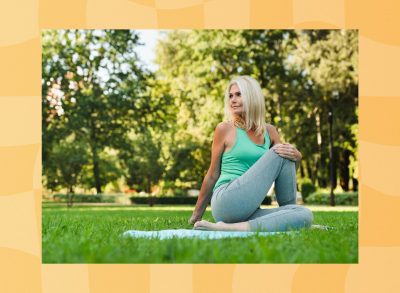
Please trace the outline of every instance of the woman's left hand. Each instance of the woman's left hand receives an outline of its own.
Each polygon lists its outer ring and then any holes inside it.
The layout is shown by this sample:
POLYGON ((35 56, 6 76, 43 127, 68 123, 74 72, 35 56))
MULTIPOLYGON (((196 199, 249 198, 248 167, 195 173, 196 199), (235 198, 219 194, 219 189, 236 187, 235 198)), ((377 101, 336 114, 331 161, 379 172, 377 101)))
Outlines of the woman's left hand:
POLYGON ((292 145, 287 143, 283 143, 285 144, 277 144, 272 147, 272 151, 273 150, 280 156, 289 159, 293 161, 297 161, 301 160, 302 156, 300 152, 292 145))

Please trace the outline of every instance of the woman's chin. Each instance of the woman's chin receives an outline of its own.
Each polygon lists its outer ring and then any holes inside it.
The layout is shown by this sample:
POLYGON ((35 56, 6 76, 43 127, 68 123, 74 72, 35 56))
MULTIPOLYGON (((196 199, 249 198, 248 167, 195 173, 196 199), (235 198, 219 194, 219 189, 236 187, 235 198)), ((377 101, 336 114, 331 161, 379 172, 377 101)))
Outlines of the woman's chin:
POLYGON ((243 112, 241 111, 237 111, 235 112, 236 111, 232 112, 233 116, 235 116, 239 118, 243 118, 243 112))

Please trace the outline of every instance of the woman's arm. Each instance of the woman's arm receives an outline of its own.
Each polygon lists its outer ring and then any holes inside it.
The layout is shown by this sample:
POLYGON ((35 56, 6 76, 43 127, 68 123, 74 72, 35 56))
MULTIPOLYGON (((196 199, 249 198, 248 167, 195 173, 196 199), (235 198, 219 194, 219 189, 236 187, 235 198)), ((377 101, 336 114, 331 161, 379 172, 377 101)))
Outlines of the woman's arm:
POLYGON ((273 125, 267 124, 267 127, 268 131, 271 141, 271 147, 276 153, 282 157, 287 158, 295 162, 296 170, 297 170, 300 165, 300 161, 302 158, 302 154, 298 151, 296 147, 290 144, 286 143, 282 143, 277 130, 273 125))
POLYGON ((211 163, 207 173, 203 181, 197 201, 196 205, 191 218, 189 219, 189 223, 193 224, 201 219, 211 198, 213 189, 220 175, 221 158, 225 148, 225 139, 226 135, 229 130, 229 124, 223 122, 219 123, 215 130, 214 135, 212 146, 212 152, 211 163))

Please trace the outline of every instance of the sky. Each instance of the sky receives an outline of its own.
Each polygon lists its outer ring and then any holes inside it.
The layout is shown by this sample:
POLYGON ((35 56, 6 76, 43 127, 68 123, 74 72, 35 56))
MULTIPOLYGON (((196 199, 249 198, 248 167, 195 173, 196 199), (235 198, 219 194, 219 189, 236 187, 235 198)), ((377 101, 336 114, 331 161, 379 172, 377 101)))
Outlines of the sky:
POLYGON ((139 58, 143 63, 145 67, 154 72, 157 68, 157 67, 154 62, 155 56, 155 49, 157 41, 157 40, 161 38, 162 36, 161 30, 134 30, 139 33, 140 43, 144 43, 144 45, 142 46, 138 46, 136 50, 137 53, 139 58))

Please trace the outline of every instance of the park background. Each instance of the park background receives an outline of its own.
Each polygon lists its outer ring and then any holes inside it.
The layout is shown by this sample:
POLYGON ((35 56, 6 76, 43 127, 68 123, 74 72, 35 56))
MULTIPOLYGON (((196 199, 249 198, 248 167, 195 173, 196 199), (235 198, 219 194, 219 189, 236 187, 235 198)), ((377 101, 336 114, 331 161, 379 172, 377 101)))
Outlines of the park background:
MULTIPOLYGON (((196 196, 210 163, 213 131, 218 123, 223 121, 224 94, 231 77, 239 75, 250 75, 260 82, 265 97, 267 121, 277 127, 283 141, 295 144, 303 156, 298 174, 298 185, 303 200, 310 204, 330 203, 328 188, 335 189, 336 203, 357 205, 358 177, 357 137, 358 129, 358 38, 356 30, 191 30, 163 31, 152 48, 145 43, 153 31, 117 30, 45 30, 42 34, 42 141, 43 195, 46 202, 60 201, 77 202, 128 202, 131 194, 131 200, 139 202, 140 197, 174 197, 168 202, 195 204, 195 198, 184 200, 191 193, 196 196), (140 50, 154 56, 154 69, 149 69, 140 50)), ((159 198, 152 198, 153 202, 162 202, 159 198)))
MULTIPOLYGON (((151 49, 148 43, 149 35, 158 32, 127 30, 45 30, 42 34, 42 165, 43 171, 42 240, 42 263, 358 263, 358 172, 357 168, 358 38, 356 30, 186 30, 164 31, 151 49), (173 239, 166 241, 139 239, 120 239, 120 235, 127 230, 193 229, 188 222, 195 205, 201 184, 210 163, 213 128, 223 119, 224 95, 229 79, 238 74, 250 75, 260 81, 265 98, 266 112, 264 119, 276 125, 283 141, 294 143, 302 150, 303 155, 298 174, 298 202, 306 204, 313 212, 314 224, 331 226, 334 231, 303 231, 292 238, 288 234, 281 237, 222 240, 217 242, 194 239, 173 239), (154 56, 154 69, 151 73, 144 65, 143 51, 154 56)), ((272 189, 262 203, 278 206, 272 189)), ((202 219, 214 221, 208 207, 202 219)))
MULTIPOLYGON (((161 280, 187 276, 185 284, 179 283, 180 290, 199 291, 208 287, 201 281, 217 272, 224 275, 220 290, 233 289, 239 292, 249 278, 255 278, 256 273, 271 276, 270 286, 284 290, 301 292, 317 288, 336 291, 363 292, 379 288, 387 292, 394 291, 395 267, 399 258, 399 236, 384 228, 399 220, 394 213, 399 206, 397 195, 399 189, 394 166, 398 165, 399 151, 399 121, 396 115, 398 90, 395 77, 399 62, 398 55, 399 35, 394 17, 398 7, 394 1, 375 4, 369 4, 353 1, 330 1, 320 10, 315 10, 316 1, 290 1, 274 6, 256 1, 245 1, 241 8, 231 7, 232 11, 243 11, 243 7, 247 8, 247 16, 233 22, 223 17, 224 1, 195 1, 185 5, 172 1, 167 5, 151 1, 121 1, 120 6, 112 5, 121 12, 114 18, 109 16, 107 2, 95 6, 91 1, 82 2, 80 6, 73 6, 74 14, 70 18, 66 12, 70 4, 66 4, 63 18, 57 17, 51 4, 45 1, 26 3, 21 9, 40 12, 35 14, 19 14, 19 18, 10 13, 4 16, 8 29, 10 22, 15 29, 12 34, 4 31, 6 37, 2 39, 1 57, 7 71, 2 72, 2 141, 1 156, 4 163, 2 170, 2 227, 5 232, 1 239, 1 251, 6 279, 13 280, 14 273, 25 269, 30 277, 24 284, 14 281, 15 286, 28 286, 39 291, 50 292, 62 282, 65 291, 76 290, 83 292, 101 290, 100 280, 109 275, 109 266, 78 265, 70 266, 40 265, 40 205, 41 201, 40 112, 40 29, 73 27, 88 28, 109 26, 114 28, 139 27, 195 27, 200 28, 219 27, 241 28, 254 27, 323 28, 360 28, 360 188, 361 192, 360 213, 360 265, 324 266, 287 265, 281 266, 284 274, 280 274, 276 266, 249 266, 237 265, 215 266, 170 266, 144 265, 120 266, 118 275, 114 267, 113 272, 121 278, 121 286, 156 291, 161 280), (132 285, 126 277, 134 272, 142 275, 141 283, 132 285), (24 26, 14 25, 18 19, 25 19, 24 26), (334 278, 336 282, 324 282, 324 277, 334 278), (80 281, 70 284, 71 275, 80 281), (382 172, 382 166, 389 166, 386 172, 382 172), (77 7, 81 7, 80 13, 76 13, 77 7), (174 12, 183 17, 177 19, 174 12), (135 23, 130 19, 137 16, 135 23)), ((11 4, 3 13, 17 8, 11 4)), ((264 284, 255 282, 255 288, 264 284)))

